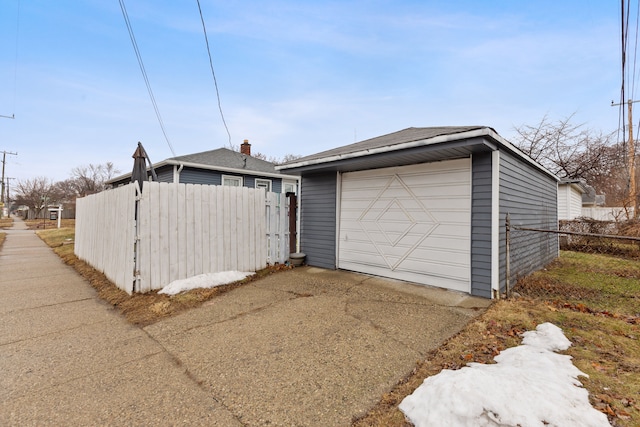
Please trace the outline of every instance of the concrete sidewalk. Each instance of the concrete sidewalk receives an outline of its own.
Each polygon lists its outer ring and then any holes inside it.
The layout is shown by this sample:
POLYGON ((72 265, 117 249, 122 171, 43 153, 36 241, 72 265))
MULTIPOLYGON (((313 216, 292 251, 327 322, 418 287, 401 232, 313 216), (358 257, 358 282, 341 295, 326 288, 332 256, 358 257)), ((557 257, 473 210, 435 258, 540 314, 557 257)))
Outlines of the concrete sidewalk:
POLYGON ((346 272, 305 267, 268 276, 210 300, 201 307, 141 329, 130 325, 107 305, 98 301, 90 285, 64 264, 40 239, 17 222, 7 237, 0 254, 0 425, 213 425, 348 426, 354 416, 362 414, 414 367, 416 363, 488 306, 489 301, 460 294, 346 272))
POLYGON ((140 329, 130 325, 107 305, 98 301, 92 287, 71 268, 67 266, 31 231, 26 230, 23 222, 14 218, 14 229, 4 230, 8 234, 0 253, 0 426, 51 425, 204 425, 237 426, 241 425, 230 412, 221 407, 209 391, 204 390, 162 346, 140 329))

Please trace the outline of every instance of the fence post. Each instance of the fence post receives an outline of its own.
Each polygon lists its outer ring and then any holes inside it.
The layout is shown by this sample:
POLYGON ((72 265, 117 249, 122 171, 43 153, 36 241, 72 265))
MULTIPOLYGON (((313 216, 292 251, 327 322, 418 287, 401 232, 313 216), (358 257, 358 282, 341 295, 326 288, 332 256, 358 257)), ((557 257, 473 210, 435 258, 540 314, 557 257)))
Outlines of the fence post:
POLYGON ((505 271, 506 275, 505 280, 505 291, 507 299, 510 297, 510 215, 508 212, 506 215, 506 248, 505 271))
POLYGON ((297 226, 296 222, 297 216, 297 198, 295 193, 291 192, 287 192, 286 195, 289 200, 289 252, 293 253, 297 252, 297 226))

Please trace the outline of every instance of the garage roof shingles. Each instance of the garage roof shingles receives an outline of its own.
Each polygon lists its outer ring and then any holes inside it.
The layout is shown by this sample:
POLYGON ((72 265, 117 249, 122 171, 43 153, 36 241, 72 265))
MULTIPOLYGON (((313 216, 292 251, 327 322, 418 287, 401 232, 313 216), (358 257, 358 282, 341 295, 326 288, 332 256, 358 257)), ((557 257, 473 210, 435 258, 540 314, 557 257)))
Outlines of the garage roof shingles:
POLYGON ((485 128, 487 126, 446 126, 442 127, 430 127, 420 128, 412 127, 392 133, 329 150, 297 159, 290 163, 297 163, 321 159, 334 156, 339 156, 383 147, 387 147, 410 142, 423 140, 445 135, 450 135, 485 128))

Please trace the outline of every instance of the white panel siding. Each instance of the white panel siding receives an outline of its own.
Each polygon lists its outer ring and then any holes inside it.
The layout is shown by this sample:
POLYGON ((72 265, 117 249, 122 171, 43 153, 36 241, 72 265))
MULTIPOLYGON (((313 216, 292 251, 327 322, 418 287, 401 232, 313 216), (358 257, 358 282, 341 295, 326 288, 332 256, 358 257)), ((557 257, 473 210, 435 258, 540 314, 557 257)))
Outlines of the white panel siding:
POLYGON ((579 190, 576 189, 571 185, 562 184, 558 186, 558 220, 572 220, 582 216, 582 196, 579 190))
POLYGON ((339 246, 338 250, 339 268, 357 271, 469 292, 470 288, 470 158, 441 162, 347 173, 343 173, 341 184, 339 246))

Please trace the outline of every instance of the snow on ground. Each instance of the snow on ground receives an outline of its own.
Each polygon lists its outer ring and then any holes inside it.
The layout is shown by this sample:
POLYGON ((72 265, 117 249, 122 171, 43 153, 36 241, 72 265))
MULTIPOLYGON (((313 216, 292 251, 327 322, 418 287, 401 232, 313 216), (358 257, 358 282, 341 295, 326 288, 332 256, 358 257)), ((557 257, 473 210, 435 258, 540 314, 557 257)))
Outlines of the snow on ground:
POLYGON ((416 427, 429 426, 568 426, 597 427, 610 425, 606 416, 589 405, 588 392, 576 378, 581 375, 587 376, 573 365, 570 356, 557 354, 553 351, 568 349, 571 343, 558 327, 550 323, 543 323, 533 331, 524 332, 522 345, 505 350, 495 357, 496 364, 470 363, 459 371, 444 370, 439 374, 425 379, 424 383, 402 401, 399 408, 416 427))
POLYGON ((226 272, 212 273, 198 275, 186 279, 176 280, 170 283, 157 293, 172 295, 175 295, 182 292, 198 288, 210 288, 238 281, 256 273, 251 272, 227 271, 226 272))

